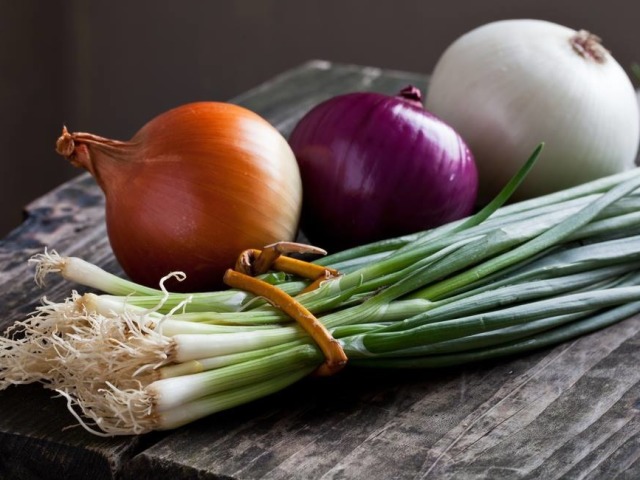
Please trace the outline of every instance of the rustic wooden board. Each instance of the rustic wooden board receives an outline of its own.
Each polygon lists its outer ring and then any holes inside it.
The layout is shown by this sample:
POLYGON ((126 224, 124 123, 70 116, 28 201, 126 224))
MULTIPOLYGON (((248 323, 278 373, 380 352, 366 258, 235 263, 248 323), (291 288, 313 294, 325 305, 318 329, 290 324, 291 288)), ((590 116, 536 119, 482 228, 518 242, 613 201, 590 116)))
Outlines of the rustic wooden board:
MULTIPOLYGON (((640 478, 640 318, 634 318, 576 341, 519 358, 442 370, 403 372, 349 370, 332 379, 310 379, 261 401, 210 417, 175 431, 128 438, 105 439, 90 435, 79 428, 63 429, 74 422, 61 399, 50 400, 51 394, 35 386, 13 388, 0 393, 0 478, 21 479, 52 478, 208 478, 212 479, 351 478, 640 478)), ((26 259, 46 246, 91 261, 120 274, 106 239, 102 195, 88 175, 83 175, 27 206, 25 223, 0 243, 0 330, 31 312, 42 294, 61 300, 74 286, 52 279, 44 292, 35 286, 26 259)), ((410 82, 424 88, 426 76, 311 61, 233 100, 265 116, 286 135, 308 108, 333 95, 349 91, 370 90, 393 93, 410 82)))

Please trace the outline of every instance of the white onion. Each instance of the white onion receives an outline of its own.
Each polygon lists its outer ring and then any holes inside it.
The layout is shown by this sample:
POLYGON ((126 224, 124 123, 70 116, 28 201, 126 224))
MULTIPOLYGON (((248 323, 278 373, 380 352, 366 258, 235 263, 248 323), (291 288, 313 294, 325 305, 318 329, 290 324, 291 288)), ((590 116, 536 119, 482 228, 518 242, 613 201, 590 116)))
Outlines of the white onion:
POLYGON ((484 25, 460 37, 445 51, 434 69, 426 101, 427 108, 458 131, 472 150, 479 170, 481 199, 486 201, 502 188, 540 142, 546 142, 543 154, 518 193, 518 198, 527 198, 559 190, 597 178, 632 168, 637 154, 640 132, 639 111, 635 91, 628 76, 595 36, 545 21, 535 20, 505 20, 484 25), (581 53, 577 52, 581 45, 585 50, 581 53))

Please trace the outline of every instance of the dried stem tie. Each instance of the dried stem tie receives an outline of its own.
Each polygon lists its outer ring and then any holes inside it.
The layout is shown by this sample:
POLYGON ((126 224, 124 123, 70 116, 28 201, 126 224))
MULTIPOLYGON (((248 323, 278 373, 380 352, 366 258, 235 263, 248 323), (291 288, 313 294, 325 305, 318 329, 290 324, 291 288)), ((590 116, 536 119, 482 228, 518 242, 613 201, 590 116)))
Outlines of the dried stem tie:
POLYGON ((240 254, 235 266, 236 271, 252 276, 260 275, 270 270, 282 271, 315 281, 304 291, 308 291, 319 286, 320 282, 340 275, 337 270, 285 256, 292 253, 326 255, 326 251, 317 247, 293 242, 279 242, 264 247, 262 251, 255 249, 246 250, 240 254))
POLYGON ((341 345, 315 316, 295 299, 285 292, 270 284, 254 277, 273 269, 314 280, 304 291, 309 291, 319 287, 320 283, 339 274, 336 270, 284 256, 287 253, 303 253, 326 254, 324 250, 312 246, 290 242, 280 242, 265 247, 262 251, 253 249, 244 251, 239 257, 234 270, 228 269, 224 277, 224 282, 231 287, 241 289, 261 297, 294 319, 312 338, 325 356, 325 362, 316 370, 315 374, 321 376, 330 376, 341 370, 346 364, 348 360, 341 345))

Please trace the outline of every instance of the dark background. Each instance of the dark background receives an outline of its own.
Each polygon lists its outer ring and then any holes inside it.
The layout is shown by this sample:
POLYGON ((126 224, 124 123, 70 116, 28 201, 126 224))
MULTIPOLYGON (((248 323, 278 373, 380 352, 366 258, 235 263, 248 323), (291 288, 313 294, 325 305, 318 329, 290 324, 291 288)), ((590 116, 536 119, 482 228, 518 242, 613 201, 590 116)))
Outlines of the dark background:
POLYGON ((628 70, 632 62, 640 60, 640 1, 565 0, 449 0, 443 1, 395 0, 240 0, 194 1, 0 0, 0 235, 20 224, 24 205, 80 172, 54 153, 54 144, 64 122, 75 131, 87 131, 112 138, 129 139, 148 119, 169 108, 194 100, 225 100, 309 59, 317 59, 428 73, 448 44, 464 32, 489 21, 507 18, 536 18, 550 20, 576 29, 585 28, 601 36, 618 61, 628 70))

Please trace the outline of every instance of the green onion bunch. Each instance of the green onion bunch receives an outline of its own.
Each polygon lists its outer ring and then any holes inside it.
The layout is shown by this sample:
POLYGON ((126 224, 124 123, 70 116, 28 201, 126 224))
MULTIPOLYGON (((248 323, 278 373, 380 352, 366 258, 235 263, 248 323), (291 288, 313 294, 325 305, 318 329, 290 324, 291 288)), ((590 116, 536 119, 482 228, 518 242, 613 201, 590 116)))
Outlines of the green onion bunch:
MULTIPOLYGON (((540 147, 495 200, 472 217, 424 232, 363 246, 322 258, 316 262, 340 270, 343 275, 326 281, 317 290, 301 293, 310 281, 275 271, 260 278, 289 293, 319 319, 343 348, 349 360, 348 367, 433 368, 514 355, 553 345, 597 330, 640 313, 640 170, 636 169, 532 200, 503 206, 536 161, 540 147)), ((97 435, 141 434, 152 430, 170 429, 275 392, 313 373, 325 361, 322 352, 299 325, 262 299, 234 289, 207 293, 181 294, 140 286, 82 260, 47 252, 32 258, 39 284, 48 273, 58 273, 74 284, 89 287, 85 294, 74 292, 63 303, 44 302, 29 319, 16 323, 0 341, 0 389, 23 383, 39 382, 66 397, 79 423, 97 435)))

